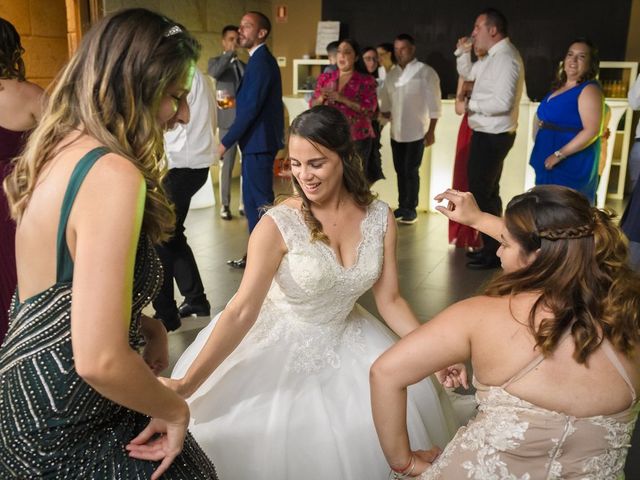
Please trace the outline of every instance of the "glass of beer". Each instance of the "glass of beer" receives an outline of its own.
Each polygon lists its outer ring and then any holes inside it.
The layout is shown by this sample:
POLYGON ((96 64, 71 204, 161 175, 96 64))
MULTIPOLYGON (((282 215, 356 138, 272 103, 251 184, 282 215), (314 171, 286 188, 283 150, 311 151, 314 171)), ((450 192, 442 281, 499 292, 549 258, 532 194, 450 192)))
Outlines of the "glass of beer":
POLYGON ((235 106, 235 97, 228 90, 224 89, 219 89, 221 90, 216 90, 216 99, 218 107, 223 110, 231 108, 235 106))

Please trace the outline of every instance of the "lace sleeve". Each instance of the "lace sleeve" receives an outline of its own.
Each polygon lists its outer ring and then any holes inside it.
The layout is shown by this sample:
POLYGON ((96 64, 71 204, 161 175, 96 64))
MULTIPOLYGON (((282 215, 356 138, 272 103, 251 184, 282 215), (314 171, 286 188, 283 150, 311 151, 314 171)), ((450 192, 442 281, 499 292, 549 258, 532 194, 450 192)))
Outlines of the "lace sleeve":
POLYGON ((374 212, 374 225, 381 225, 383 235, 385 235, 387 231, 388 225, 388 217, 390 208, 388 204, 380 200, 374 200, 375 204, 371 207, 375 209, 374 212))
POLYGON ((279 230, 289 252, 295 250, 295 245, 305 240, 304 233, 304 229, 300 228, 301 224, 300 214, 293 208, 283 205, 279 205, 268 210, 265 214, 271 217, 279 230))

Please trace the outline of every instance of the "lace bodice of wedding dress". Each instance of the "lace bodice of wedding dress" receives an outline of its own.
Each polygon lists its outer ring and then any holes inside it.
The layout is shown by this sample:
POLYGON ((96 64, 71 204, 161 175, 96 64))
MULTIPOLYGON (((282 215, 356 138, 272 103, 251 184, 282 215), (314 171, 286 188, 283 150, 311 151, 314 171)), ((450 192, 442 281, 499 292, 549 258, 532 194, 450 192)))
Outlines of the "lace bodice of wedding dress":
POLYGON ((271 209, 267 213, 276 223, 284 239, 288 252, 283 259, 268 293, 258 320, 247 339, 260 344, 273 344, 284 336, 294 343, 294 352, 286 368, 309 372, 328 367, 340 368, 341 360, 337 350, 340 345, 348 345, 352 348, 362 348, 362 319, 350 315, 358 298, 374 285, 381 273, 388 211, 386 204, 376 200, 368 207, 360 228, 362 237, 357 249, 356 262, 346 269, 338 261, 333 249, 328 245, 319 241, 311 242, 309 231, 299 210, 283 205, 271 209))
MULTIPOLYGON (((322 242, 312 242, 301 212, 286 205, 275 206, 266 213, 277 225, 287 248, 255 323, 243 340, 189 399, 192 420, 191 429, 199 444, 216 462, 219 477, 237 480, 386 480, 389 468, 378 441, 370 409, 369 371, 373 362, 396 341, 397 336, 355 301, 378 280, 382 271, 385 235, 390 208, 382 202, 374 201, 367 209, 361 225, 361 237, 354 265, 346 269, 340 265, 332 249, 322 242)), ((429 378, 408 388, 407 421, 412 446, 417 449, 428 449, 435 445, 445 445, 458 427, 458 421, 448 400, 429 378)), ((217 315, 199 334, 177 362, 173 374, 174 379, 183 377, 208 340, 221 316, 217 315)))

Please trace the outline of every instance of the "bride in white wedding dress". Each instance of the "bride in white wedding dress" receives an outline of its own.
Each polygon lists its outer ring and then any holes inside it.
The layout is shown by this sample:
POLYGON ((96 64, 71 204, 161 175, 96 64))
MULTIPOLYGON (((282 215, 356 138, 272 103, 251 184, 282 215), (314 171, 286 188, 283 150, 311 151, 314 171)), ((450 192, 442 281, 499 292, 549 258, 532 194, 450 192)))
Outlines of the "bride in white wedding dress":
MULTIPOLYGON (((420 325, 398 290, 396 258, 396 223, 387 205, 372 196, 351 142, 349 124, 338 110, 320 105, 299 115, 291 126, 289 152, 296 195, 267 211, 250 237, 246 270, 237 294, 182 355, 167 383, 189 400, 192 418, 190 430, 203 449, 214 459, 221 480, 385 480, 390 470, 377 439, 370 408, 369 369, 375 359, 401 337, 420 325), (371 287, 380 313, 395 334, 355 302, 371 287)), ((410 387, 407 417, 412 448, 418 450, 447 445, 459 425, 446 395, 430 378, 410 387)))

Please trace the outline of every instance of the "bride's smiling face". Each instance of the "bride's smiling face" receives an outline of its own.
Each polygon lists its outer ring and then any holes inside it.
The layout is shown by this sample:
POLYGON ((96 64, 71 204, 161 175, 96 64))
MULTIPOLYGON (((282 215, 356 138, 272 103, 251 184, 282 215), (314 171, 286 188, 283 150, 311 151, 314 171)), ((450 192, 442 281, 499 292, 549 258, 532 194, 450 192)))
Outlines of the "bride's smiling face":
POLYGON ((307 198, 312 202, 321 204, 339 193, 343 181, 343 168, 342 161, 337 153, 297 135, 291 135, 289 141, 289 155, 292 173, 307 198))

